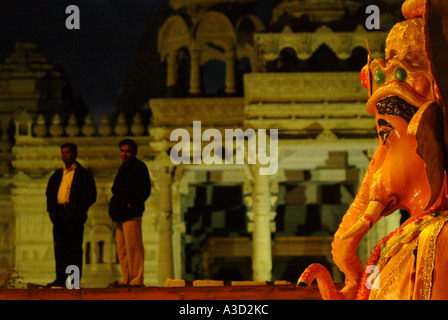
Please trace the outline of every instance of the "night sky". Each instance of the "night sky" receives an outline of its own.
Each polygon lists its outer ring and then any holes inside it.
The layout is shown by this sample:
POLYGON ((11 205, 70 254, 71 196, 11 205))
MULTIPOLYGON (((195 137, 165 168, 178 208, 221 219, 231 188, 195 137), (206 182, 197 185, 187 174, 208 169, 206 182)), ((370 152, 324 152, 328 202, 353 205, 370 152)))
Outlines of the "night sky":
POLYGON ((70 79, 74 90, 75 97, 81 96, 84 102, 91 111, 96 121, 102 113, 109 113, 114 110, 118 96, 121 94, 127 69, 134 59, 141 35, 144 29, 145 21, 149 14, 168 6, 168 0, 14 0, 0 0, 0 64, 4 63, 5 59, 13 53, 15 41, 29 41, 37 44, 41 53, 46 56, 52 64, 61 66, 70 79), (66 6, 77 5, 80 11, 80 30, 68 30, 65 26, 65 22, 69 14, 65 14, 66 6))
MULTIPOLYGON (((14 50, 15 41, 29 41, 37 44, 41 53, 46 56, 52 64, 61 66, 70 79, 73 87, 75 98, 80 97, 90 110, 96 122, 100 120, 102 114, 111 112, 115 110, 117 99, 122 94, 127 69, 131 64, 136 54, 140 39, 145 27, 146 20, 150 14, 168 7, 169 0, 0 0, 0 65, 14 50), (77 5, 80 11, 80 30, 68 30, 64 24, 69 14, 64 13, 68 5, 77 5)), ((260 0, 254 11, 267 24, 273 0, 260 0)), ((358 0, 365 4, 372 0, 358 0)))

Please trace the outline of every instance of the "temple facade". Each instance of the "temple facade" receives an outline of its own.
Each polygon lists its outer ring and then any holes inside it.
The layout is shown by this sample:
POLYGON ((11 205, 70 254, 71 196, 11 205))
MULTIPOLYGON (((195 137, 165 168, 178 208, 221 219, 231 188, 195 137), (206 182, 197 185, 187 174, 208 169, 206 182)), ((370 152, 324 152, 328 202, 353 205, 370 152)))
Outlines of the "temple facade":
MULTIPOLYGON (((84 262, 82 287, 104 287, 121 276, 114 243, 114 225, 107 214, 113 180, 120 163, 118 142, 128 136, 139 144, 139 157, 149 167, 153 188, 143 218, 143 236, 145 251, 145 285, 164 286, 167 279, 202 279, 268 281, 285 280, 294 282, 309 262, 320 262, 330 268, 335 282, 343 282, 343 276, 334 264, 330 253, 333 234, 357 191, 378 142, 374 118, 366 112, 367 91, 360 82, 359 74, 369 51, 373 57, 383 56, 387 25, 393 25, 394 10, 383 13, 384 30, 367 31, 364 26, 365 8, 356 1, 279 1, 272 6, 268 23, 255 14, 258 2, 253 0, 171 0, 171 14, 160 27, 156 46, 164 74, 152 76, 165 84, 165 95, 146 101, 151 113, 137 112, 130 118, 121 113, 103 116, 101 123, 95 124, 90 114, 67 102, 62 92, 66 80, 29 44, 18 43, 15 51, 0 69, 0 106, 2 130, 0 153, 1 172, 0 255, 1 266, 14 265, 26 282, 46 283, 54 280, 54 258, 51 222, 46 211, 45 189, 52 171, 61 166, 60 145, 69 141, 78 144, 78 161, 95 175, 98 195, 96 202, 89 211, 84 238, 84 262), (186 133, 189 140, 180 139, 176 132, 186 133), (183 152, 180 164, 172 159, 183 152)), ((398 212, 374 226, 360 249, 360 256, 365 259, 379 239, 399 226, 401 216, 398 212)), ((395 1, 387 1, 392 8, 395 1)))

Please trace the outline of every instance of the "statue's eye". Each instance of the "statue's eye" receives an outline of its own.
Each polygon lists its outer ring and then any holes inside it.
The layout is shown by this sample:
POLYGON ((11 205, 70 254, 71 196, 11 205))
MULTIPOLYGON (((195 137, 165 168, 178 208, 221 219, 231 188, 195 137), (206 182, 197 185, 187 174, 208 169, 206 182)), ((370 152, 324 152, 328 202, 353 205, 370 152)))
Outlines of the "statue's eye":
POLYGON ((374 72, 374 78, 375 82, 379 85, 383 84, 385 82, 386 78, 380 67, 378 67, 374 72))
POLYGON ((384 145, 387 139, 391 133, 394 129, 392 125, 384 119, 380 118, 379 120, 378 118, 378 134, 379 136, 382 140, 384 145))
POLYGON ((406 71, 402 68, 397 68, 395 71, 395 76, 397 80, 401 81, 405 81, 407 77, 407 75, 406 71))
POLYGON ((387 139, 393 130, 389 128, 380 131, 379 134, 379 135, 383 142, 383 146, 384 145, 387 139))

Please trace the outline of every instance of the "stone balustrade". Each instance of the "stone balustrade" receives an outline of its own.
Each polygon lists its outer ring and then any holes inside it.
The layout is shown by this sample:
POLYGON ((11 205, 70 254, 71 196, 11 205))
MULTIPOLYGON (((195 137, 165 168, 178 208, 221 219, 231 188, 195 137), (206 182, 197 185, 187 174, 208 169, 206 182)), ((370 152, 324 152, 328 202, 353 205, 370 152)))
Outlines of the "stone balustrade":
POLYGON ((131 136, 136 138, 140 137, 149 139, 149 129, 140 113, 136 113, 130 122, 125 118, 124 114, 119 114, 115 120, 106 114, 104 114, 99 124, 96 124, 91 114, 87 114, 85 118, 80 121, 75 114, 71 114, 64 122, 61 115, 57 113, 52 116, 49 120, 42 114, 35 114, 29 113, 25 110, 20 111, 22 112, 1 119, 0 128, 0 153, 11 153, 14 146, 20 141, 27 138, 79 138, 120 137, 131 136))
POLYGON ((104 137, 115 136, 148 136, 148 131, 141 116, 138 112, 133 118, 130 124, 126 119, 124 114, 120 114, 114 122, 108 115, 104 114, 99 125, 96 125, 91 114, 87 115, 82 123, 79 122, 75 114, 71 114, 64 125, 60 115, 55 113, 50 121, 47 121, 42 114, 37 115, 34 120, 30 117, 20 120, 14 119, 16 127, 16 134, 21 136, 25 135, 37 137, 61 137, 65 136, 72 137, 89 137, 100 136, 104 137), (19 129, 28 126, 32 129, 28 133, 26 129, 19 129))
POLYGON ((59 113, 54 114, 50 120, 46 119, 42 113, 32 116, 24 110, 12 118, 15 128, 15 136, 50 137, 92 137, 99 136, 103 137, 120 136, 149 136, 154 129, 160 127, 180 127, 191 126, 193 122, 197 120, 202 121, 204 125, 218 126, 241 125, 244 120, 244 102, 242 98, 224 98, 218 99, 209 98, 177 99, 154 99, 150 100, 153 116, 149 125, 145 125, 145 121, 140 113, 135 113, 130 124, 122 112, 114 121, 105 113, 99 124, 95 124, 92 115, 88 114, 80 124, 75 114, 71 114, 65 122, 59 113))

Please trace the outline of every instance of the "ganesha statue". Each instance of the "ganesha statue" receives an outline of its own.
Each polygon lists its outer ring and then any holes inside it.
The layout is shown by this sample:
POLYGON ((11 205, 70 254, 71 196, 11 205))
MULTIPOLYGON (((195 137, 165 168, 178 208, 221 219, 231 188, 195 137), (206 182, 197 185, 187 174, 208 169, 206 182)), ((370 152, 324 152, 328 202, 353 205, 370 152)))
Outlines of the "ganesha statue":
POLYGON ((448 86, 448 0, 406 0, 401 7, 405 20, 396 24, 391 30, 386 40, 385 59, 377 58, 372 60, 369 52, 367 64, 361 71, 361 80, 369 92, 369 98, 366 105, 367 111, 375 117, 379 142, 357 195, 344 216, 334 237, 332 251, 334 262, 345 276, 341 291, 333 284, 329 271, 319 264, 311 264, 300 276, 297 285, 306 287, 316 280, 323 299, 349 300, 384 299, 405 300, 448 299, 448 194, 447 189, 448 147, 448 114, 447 110, 448 86), (358 245, 369 230, 380 220, 399 209, 406 210, 410 216, 400 227, 381 240, 373 249, 367 263, 363 265, 357 254, 358 245))

